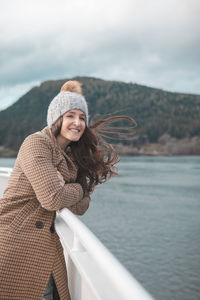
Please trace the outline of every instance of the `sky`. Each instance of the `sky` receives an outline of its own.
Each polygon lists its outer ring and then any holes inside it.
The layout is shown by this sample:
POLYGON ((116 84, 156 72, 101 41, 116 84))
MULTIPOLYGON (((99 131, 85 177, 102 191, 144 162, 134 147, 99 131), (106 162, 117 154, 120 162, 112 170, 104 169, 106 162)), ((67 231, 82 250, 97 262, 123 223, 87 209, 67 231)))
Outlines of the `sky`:
POLYGON ((34 86, 38 86, 42 81, 69 78, 76 76, 87 76, 105 79, 136 83, 169 91, 196 94, 200 94, 200 0, 194 0, 69 0, 0 0, 0 110, 5 109, 34 86))

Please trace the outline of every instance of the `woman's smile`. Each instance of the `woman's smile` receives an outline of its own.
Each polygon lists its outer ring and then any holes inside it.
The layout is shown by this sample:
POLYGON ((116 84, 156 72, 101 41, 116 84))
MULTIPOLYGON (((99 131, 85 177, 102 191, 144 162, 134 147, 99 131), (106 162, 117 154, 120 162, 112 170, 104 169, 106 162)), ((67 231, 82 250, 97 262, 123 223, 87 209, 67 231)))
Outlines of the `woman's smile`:
POLYGON ((78 129, 72 128, 68 129, 71 130, 73 132, 79 133, 81 131, 78 129))
MULTIPOLYGON (((73 135, 78 137, 80 134, 81 131, 79 130, 81 129, 69 128, 69 130, 73 135)), ((79 137, 79 138, 80 138, 81 137, 79 137)))

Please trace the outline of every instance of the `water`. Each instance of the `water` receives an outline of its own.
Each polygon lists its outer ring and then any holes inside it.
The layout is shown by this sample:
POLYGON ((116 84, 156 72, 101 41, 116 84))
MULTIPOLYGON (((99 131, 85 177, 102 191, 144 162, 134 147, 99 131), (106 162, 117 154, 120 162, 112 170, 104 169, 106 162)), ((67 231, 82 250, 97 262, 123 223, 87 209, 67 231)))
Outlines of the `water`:
MULTIPOLYGON (((200 219, 199 215, 200 209, 200 157, 124 157, 119 165, 119 176, 104 184, 97 187, 92 197, 90 208, 81 219, 99 238, 146 289, 157 299, 168 300, 200 300, 200 219)), ((7 159, 0 159, 0 166, 12 166, 14 162, 7 159)))

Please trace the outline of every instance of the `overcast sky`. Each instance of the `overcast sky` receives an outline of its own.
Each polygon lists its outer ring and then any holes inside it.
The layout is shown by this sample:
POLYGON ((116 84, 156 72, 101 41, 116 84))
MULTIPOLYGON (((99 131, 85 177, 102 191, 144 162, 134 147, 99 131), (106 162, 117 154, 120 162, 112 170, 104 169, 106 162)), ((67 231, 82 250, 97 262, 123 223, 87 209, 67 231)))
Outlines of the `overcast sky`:
POLYGON ((171 91, 200 94, 200 0, 194 0, 50 0, 0 0, 0 109, 5 108, 34 86, 45 80, 54 79, 70 78, 74 76, 92 76, 108 80, 117 80, 136 83, 171 91))

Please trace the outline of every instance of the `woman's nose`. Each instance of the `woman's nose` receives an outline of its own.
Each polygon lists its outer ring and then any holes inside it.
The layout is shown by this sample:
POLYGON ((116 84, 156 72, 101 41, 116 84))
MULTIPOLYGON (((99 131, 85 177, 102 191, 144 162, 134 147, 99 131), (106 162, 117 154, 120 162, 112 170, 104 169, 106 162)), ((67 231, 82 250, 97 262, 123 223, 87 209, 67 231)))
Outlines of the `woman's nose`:
POLYGON ((81 125, 80 124, 80 119, 79 118, 75 118, 74 120, 74 124, 77 126, 81 125))

